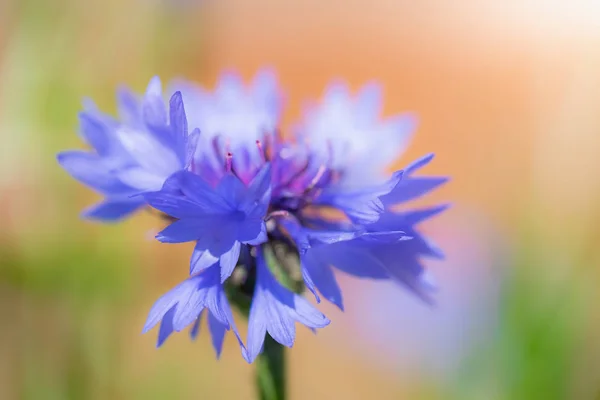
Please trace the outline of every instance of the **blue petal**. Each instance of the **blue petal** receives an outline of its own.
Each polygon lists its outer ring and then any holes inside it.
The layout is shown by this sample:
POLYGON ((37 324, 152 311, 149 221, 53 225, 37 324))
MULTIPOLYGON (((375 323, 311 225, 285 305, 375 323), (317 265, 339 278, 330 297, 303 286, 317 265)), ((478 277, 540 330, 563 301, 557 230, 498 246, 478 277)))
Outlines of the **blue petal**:
POLYGON ((181 171, 177 173, 180 184, 181 191, 191 200, 203 208, 208 213, 215 213, 220 214, 232 211, 231 205, 203 179, 197 175, 187 171, 181 171))
POLYGON ((121 182, 134 188, 140 191, 160 190, 165 181, 165 177, 162 175, 158 175, 146 169, 139 167, 132 167, 124 169, 115 172, 115 174, 121 182))
POLYGON ((160 347, 166 340, 170 336, 173 331, 173 326, 172 322, 173 320, 173 316, 175 312, 176 306, 173 306, 163 317, 160 325, 157 343, 157 347, 160 347))
POLYGON ((202 310, 202 311, 192 326, 190 330, 190 337, 192 340, 196 340, 200 330, 200 325, 202 318, 203 313, 204 315, 204 310, 202 310))
POLYGON ((132 127, 126 125, 122 125, 115 130, 115 134, 119 142, 135 162, 141 167, 157 175, 161 176, 165 179, 183 167, 183 161, 179 159, 173 147, 167 146, 146 130, 132 127))
POLYGON ((303 280, 305 285, 309 290, 315 297, 317 303, 321 303, 321 299, 319 295, 318 290, 307 268, 302 268, 301 271, 303 280))
POLYGON ((251 306, 251 308, 248 325, 248 334, 246 351, 242 352, 244 357, 248 363, 252 363, 257 356, 261 353, 267 330, 267 323, 268 315, 262 311, 267 306, 263 297, 255 293, 251 306))
POLYGON ((229 277, 232 273, 238 261, 240 253, 240 242, 236 241, 231 248, 231 249, 226 252, 220 256, 221 278, 221 283, 224 283, 229 277))
MULTIPOLYGON (((431 295, 432 289, 424 274, 425 270, 418 260, 418 255, 402 254, 396 251, 382 256, 385 260, 383 263, 392 280, 408 288, 426 303, 430 304, 434 303, 431 295), (393 261, 389 258, 393 257, 393 261)), ((377 255, 381 256, 381 252, 377 255)))
POLYGON ((311 244, 316 242, 324 244, 331 244, 343 241, 351 240, 364 234, 364 230, 346 231, 320 231, 304 229, 307 233, 308 239, 311 244))
POLYGON ((444 211, 450 207, 450 204, 441 204, 435 206, 421 209, 417 209, 405 212, 398 213, 405 220, 407 224, 414 225, 418 224, 423 221, 432 217, 444 211))
POLYGON ((388 279, 389 276, 380 260, 372 254, 372 251, 377 251, 375 247, 367 246, 362 246, 355 241, 343 242, 329 246, 325 246, 316 248, 310 251, 315 252, 314 256, 321 258, 329 264, 342 271, 349 274, 360 278, 381 279, 388 279))
POLYGON ((271 163, 265 163, 258 172, 248 186, 245 200, 241 208, 250 216, 254 218, 262 218, 265 216, 271 196, 271 163))
POLYGON ((143 117, 147 124, 152 127, 163 127, 167 122, 167 114, 162 97, 162 86, 159 77, 155 76, 150 81, 143 99, 142 106, 143 117))
MULTIPOLYGON (((252 83, 252 90, 254 99, 265 108, 266 113, 272 116, 273 122, 275 123, 278 117, 281 112, 282 104, 281 94, 279 92, 277 80, 275 72, 269 69, 263 69, 257 73, 252 83)), ((271 127, 267 125, 266 129, 270 129, 271 127)))
POLYGON ((194 202, 190 199, 167 191, 162 190, 158 192, 145 193, 143 196, 148 203, 150 205, 158 210, 178 219, 189 218, 202 217, 210 214, 204 205, 194 202))
POLYGON ((85 142, 94 148, 99 155, 109 155, 111 148, 112 137, 110 134, 107 129, 108 129, 104 122, 97 117, 87 112, 82 112, 79 114, 80 126, 80 132, 85 142))
POLYGON ((238 98, 239 98, 239 94, 244 92, 244 87, 243 82, 239 74, 232 71, 224 71, 221 75, 214 93, 219 97, 221 97, 224 102, 231 102, 238 98))
POLYGON ((262 253, 259 249, 256 260, 257 266, 257 280, 253 299, 250 311, 248 333, 248 347, 244 355, 248 362, 252 362, 261 351, 266 331, 278 342, 289 347, 293 345, 295 337, 295 321, 300 322, 310 328, 322 328, 328 325, 330 321, 319 311, 312 306, 307 300, 287 289, 278 283, 267 267, 262 253))
POLYGON ((173 317, 173 326, 176 331, 180 331, 195 321, 205 307, 214 312, 220 312, 220 306, 216 308, 211 308, 211 304, 216 303, 222 288, 219 281, 218 269, 216 266, 205 270, 203 273, 187 279, 195 284, 185 296, 181 296, 175 315, 173 317))
POLYGON ((408 176, 414 173, 428 164, 432 161, 435 155, 434 153, 430 153, 416 160, 407 166, 404 170, 408 176))
POLYGON ((137 95, 128 88, 124 86, 120 86, 117 91, 117 100, 119 115, 120 119, 125 123, 130 124, 138 124, 141 120, 141 107, 140 100, 137 95))
MULTIPOLYGON (((219 305, 222 317, 225 317, 225 321, 228 323, 229 327, 233 332, 235 336, 242 351, 242 355, 246 355, 246 348, 242 340, 238 330, 235 323, 227 297, 224 290, 219 290, 219 305)), ((216 318, 217 314, 213 313, 216 318)))
POLYGON ((382 86, 376 83, 371 83, 363 86, 357 94, 355 109, 359 112, 355 117, 360 118, 360 123, 367 125, 376 123, 382 109, 382 86))
POLYGON ((187 139, 186 148, 185 169, 193 169, 193 164, 195 160, 195 156, 201 139, 201 133, 199 129, 195 128, 189 135, 187 139))
POLYGON ((211 335, 213 347, 214 347, 218 359, 220 357, 222 350, 225 334, 228 329, 228 325, 222 323, 217 319, 212 315, 214 314, 209 313, 208 320, 208 324, 211 335))
POLYGON ((172 308, 178 304, 180 300, 188 297, 195 288, 199 278, 196 276, 181 283, 157 300, 150 311, 143 329, 142 333, 146 333, 156 325, 172 308))
POLYGON ((82 183, 105 194, 122 194, 131 192, 131 188, 125 185, 116 178, 107 167, 104 161, 98 155, 81 151, 66 151, 58 154, 56 159, 59 163, 69 174, 82 183))
POLYGON ((413 226, 446 210, 449 206, 449 204, 442 204, 434 206, 402 212, 387 211, 383 213, 378 221, 368 226, 368 230, 375 232, 405 231, 407 235, 412 236, 414 235, 411 231, 413 226))
MULTIPOLYGON (((144 328, 143 334, 161 321, 161 332, 159 332, 159 341, 161 345, 171 332, 183 330, 187 325, 192 325, 190 335, 194 338, 198 332, 201 315, 204 309, 209 308, 209 317, 223 325, 226 330, 232 328, 245 355, 246 351, 233 320, 231 310, 219 279, 219 266, 214 266, 201 274, 191 277, 164 295, 153 305, 144 328)), ((214 335, 216 327, 213 320, 210 327, 213 334, 213 340, 218 339, 222 344, 222 334, 214 335)))
POLYGON ((444 177, 408 177, 403 180, 388 194, 380 198, 387 208, 395 204, 408 201, 422 196, 440 186, 448 181, 448 178, 444 177))
POLYGON ((402 179, 403 174, 402 171, 397 171, 392 177, 382 184, 360 190, 350 192, 333 190, 325 192, 317 199, 317 203, 337 207, 347 215, 354 223, 361 224, 367 224, 375 222, 379 219, 380 214, 384 212, 384 205, 380 199, 380 197, 384 196, 393 191, 402 179))
POLYGON ((84 218, 108 222, 116 222, 132 214, 144 205, 143 199, 139 198, 131 198, 115 200, 109 198, 93 206, 86 209, 82 212, 82 217, 84 218))
POLYGON ((254 239, 242 241, 246 244, 252 245, 253 246, 257 246, 268 241, 268 235, 266 225, 265 223, 261 221, 260 224, 260 231, 257 236, 254 239))
POLYGON ((245 221, 241 222, 236 236, 239 241, 245 243, 253 244, 260 243, 264 242, 264 234, 266 231, 266 227, 264 221, 261 219, 246 219, 245 221))
POLYGON ((313 257, 313 253, 309 250, 301 259, 302 267, 306 272, 305 276, 309 276, 311 282, 327 300, 338 306, 343 312, 343 304, 342 295, 340 289, 330 266, 325 262, 321 262, 317 257, 313 257))
POLYGON ((170 110, 169 114, 170 120, 170 125, 175 141, 181 161, 185 164, 186 158, 186 145, 188 134, 188 125, 184 106, 181 93, 179 91, 174 93, 170 100, 170 110))
POLYGON ((210 251, 203 249, 197 244, 193 252, 190 263, 190 275, 198 273, 203 270, 213 265, 219 261, 219 259, 211 254, 210 251))
POLYGON ((293 306, 290 313, 297 321, 313 330, 317 328, 323 328, 331 323, 329 319, 304 298, 298 295, 294 294, 293 299, 293 306))
POLYGON ((225 216, 216 216, 213 223, 207 224, 201 235, 198 236, 198 248, 208 250, 216 257, 220 257, 231 249, 236 241, 238 241, 238 234, 240 227, 244 222, 237 220, 230 215, 225 216))
POLYGON ((219 182, 216 189, 220 195, 229 205, 231 209, 236 209, 238 204, 242 202, 244 196, 247 189, 243 183, 237 177, 232 174, 226 174, 219 182))
POLYGON ((200 235, 208 229, 210 224, 206 224, 207 219, 193 218, 181 219, 172 223, 156 235, 156 239, 165 243, 182 243, 197 240, 200 235))
POLYGON ((360 235, 360 241, 367 243, 378 244, 398 243, 398 242, 407 240, 411 240, 413 237, 408 235, 406 232, 398 230, 394 231, 371 232, 368 232, 360 235))

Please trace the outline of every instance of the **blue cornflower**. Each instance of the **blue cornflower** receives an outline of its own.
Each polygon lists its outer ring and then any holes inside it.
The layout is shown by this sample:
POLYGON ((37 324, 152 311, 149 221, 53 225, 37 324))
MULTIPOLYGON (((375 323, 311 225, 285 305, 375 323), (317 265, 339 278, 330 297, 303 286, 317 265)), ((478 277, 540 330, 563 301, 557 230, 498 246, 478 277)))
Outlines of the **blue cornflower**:
MULTIPOLYGON (((191 337, 197 336, 202 310, 209 309, 209 325, 216 351, 220 353, 225 331, 231 329, 236 334, 246 360, 251 363, 262 350, 266 333, 284 346, 294 345, 296 321, 313 330, 329 325, 329 320, 301 295, 305 287, 313 293, 318 303, 324 298, 343 309, 343 295, 335 277, 334 269, 362 278, 396 281, 429 303, 433 287, 419 260, 423 257, 443 257, 442 253, 415 228, 418 223, 444 210, 445 205, 418 210, 399 211, 397 207, 438 187, 447 178, 416 176, 417 171, 432 160, 432 155, 425 156, 403 169, 386 175, 385 170, 403 148, 414 125, 414 118, 406 115, 379 120, 381 94, 378 85, 366 85, 354 99, 345 85, 331 84, 321 105, 312 107, 297 127, 296 140, 286 140, 278 131, 283 97, 272 72, 261 71, 248 89, 232 72, 223 75, 213 93, 183 81, 173 84, 179 91, 172 97, 170 124, 156 101, 136 115, 135 106, 126 107, 129 116, 116 125, 137 131, 126 142, 126 150, 138 156, 131 158, 120 156, 118 167, 107 169, 106 175, 128 188, 122 192, 103 190, 104 181, 91 175, 83 179, 80 168, 68 168, 74 176, 107 195, 107 201, 116 198, 151 206, 170 217, 172 223, 156 235, 159 241, 169 243, 196 242, 190 263, 190 277, 159 300, 151 310, 144 332, 160 322, 158 346, 174 331, 181 331, 189 325, 191 337), (249 313, 247 343, 241 340, 231 316, 229 300, 249 313), (187 121, 195 129, 188 136, 187 121), (162 162, 163 169, 148 168, 162 162), (183 110, 186 101, 187 117, 183 110)), ((121 150, 123 139, 112 128, 109 142, 121 150)), ((99 160, 110 159, 94 145, 99 160)))
POLYGON ((145 204, 144 199, 135 195, 142 192, 160 189, 167 178, 175 172, 185 167, 187 156, 188 128, 181 93, 177 92, 171 97, 168 112, 163 100, 160 80, 156 76, 150 82, 143 98, 139 101, 134 94, 123 88, 118 94, 120 121, 102 113, 92 104, 88 102, 87 108, 79 115, 81 136, 86 143, 92 147, 91 151, 65 151, 57 155, 59 164, 76 179, 105 196, 102 202, 84 211, 83 216, 104 221, 115 221, 127 216, 145 204))

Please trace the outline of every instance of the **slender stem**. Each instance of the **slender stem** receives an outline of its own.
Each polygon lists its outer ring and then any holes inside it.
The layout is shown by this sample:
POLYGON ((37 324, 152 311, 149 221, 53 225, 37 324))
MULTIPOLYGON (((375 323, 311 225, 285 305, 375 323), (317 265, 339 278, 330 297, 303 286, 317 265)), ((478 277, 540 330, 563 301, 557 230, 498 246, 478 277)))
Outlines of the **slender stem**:
POLYGON ((265 339, 263 351, 256 360, 257 365, 256 374, 256 383, 260 400, 286 400, 286 394, 285 348, 267 335, 265 339))

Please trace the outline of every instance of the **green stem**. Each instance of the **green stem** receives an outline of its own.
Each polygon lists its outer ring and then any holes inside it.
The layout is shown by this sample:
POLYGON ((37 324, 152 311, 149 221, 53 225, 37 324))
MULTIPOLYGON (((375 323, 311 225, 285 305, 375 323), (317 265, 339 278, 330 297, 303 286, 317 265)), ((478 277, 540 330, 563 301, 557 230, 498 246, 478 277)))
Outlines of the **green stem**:
POLYGON ((267 335, 265 339, 263 353, 257 358, 256 381, 260 400, 286 400, 286 393, 285 348, 267 335))

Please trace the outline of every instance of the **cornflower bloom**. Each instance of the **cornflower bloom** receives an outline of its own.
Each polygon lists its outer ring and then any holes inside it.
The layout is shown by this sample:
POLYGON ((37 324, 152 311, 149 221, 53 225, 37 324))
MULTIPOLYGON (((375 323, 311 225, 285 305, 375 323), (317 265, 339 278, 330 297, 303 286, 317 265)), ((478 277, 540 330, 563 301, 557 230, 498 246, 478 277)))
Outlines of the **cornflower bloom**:
POLYGON ((243 357, 250 363, 262 352, 266 334, 282 345, 291 347, 295 339, 296 321, 313 330, 327 326, 331 321, 301 295, 306 287, 319 303, 323 297, 343 309, 343 297, 334 274, 335 268, 356 277, 396 281, 430 303, 433 286, 420 262, 421 257, 443 257, 441 251, 418 232, 415 225, 445 209, 444 205, 418 210, 396 211, 396 206, 427 193, 447 180, 442 177, 419 177, 416 172, 431 161, 432 155, 425 156, 402 170, 386 175, 385 168, 403 148, 414 124, 414 118, 409 115, 380 120, 381 93, 377 85, 368 85, 354 98, 340 82, 330 86, 321 105, 309 108, 302 123, 295 125, 296 141, 288 140, 278 132, 282 97, 273 73, 262 70, 247 88, 236 74, 224 73, 213 93, 182 80, 172 85, 178 90, 171 101, 171 121, 159 136, 187 132, 175 145, 164 149, 181 155, 178 166, 151 182, 162 186, 136 187, 135 202, 141 201, 167 215, 172 222, 155 237, 165 243, 196 242, 190 263, 190 277, 159 299, 151 310, 143 332, 160 323, 158 345, 162 344, 168 336, 189 326, 192 338, 197 335, 200 320, 206 309, 215 351, 220 354, 225 332, 232 329, 240 344, 243 357), (230 300, 248 307, 248 337, 244 345, 231 314, 230 300), (374 161, 373 152, 380 149, 383 155, 374 161), (188 121, 195 130, 187 134, 188 121), (182 111, 185 101, 187 114, 182 111))

